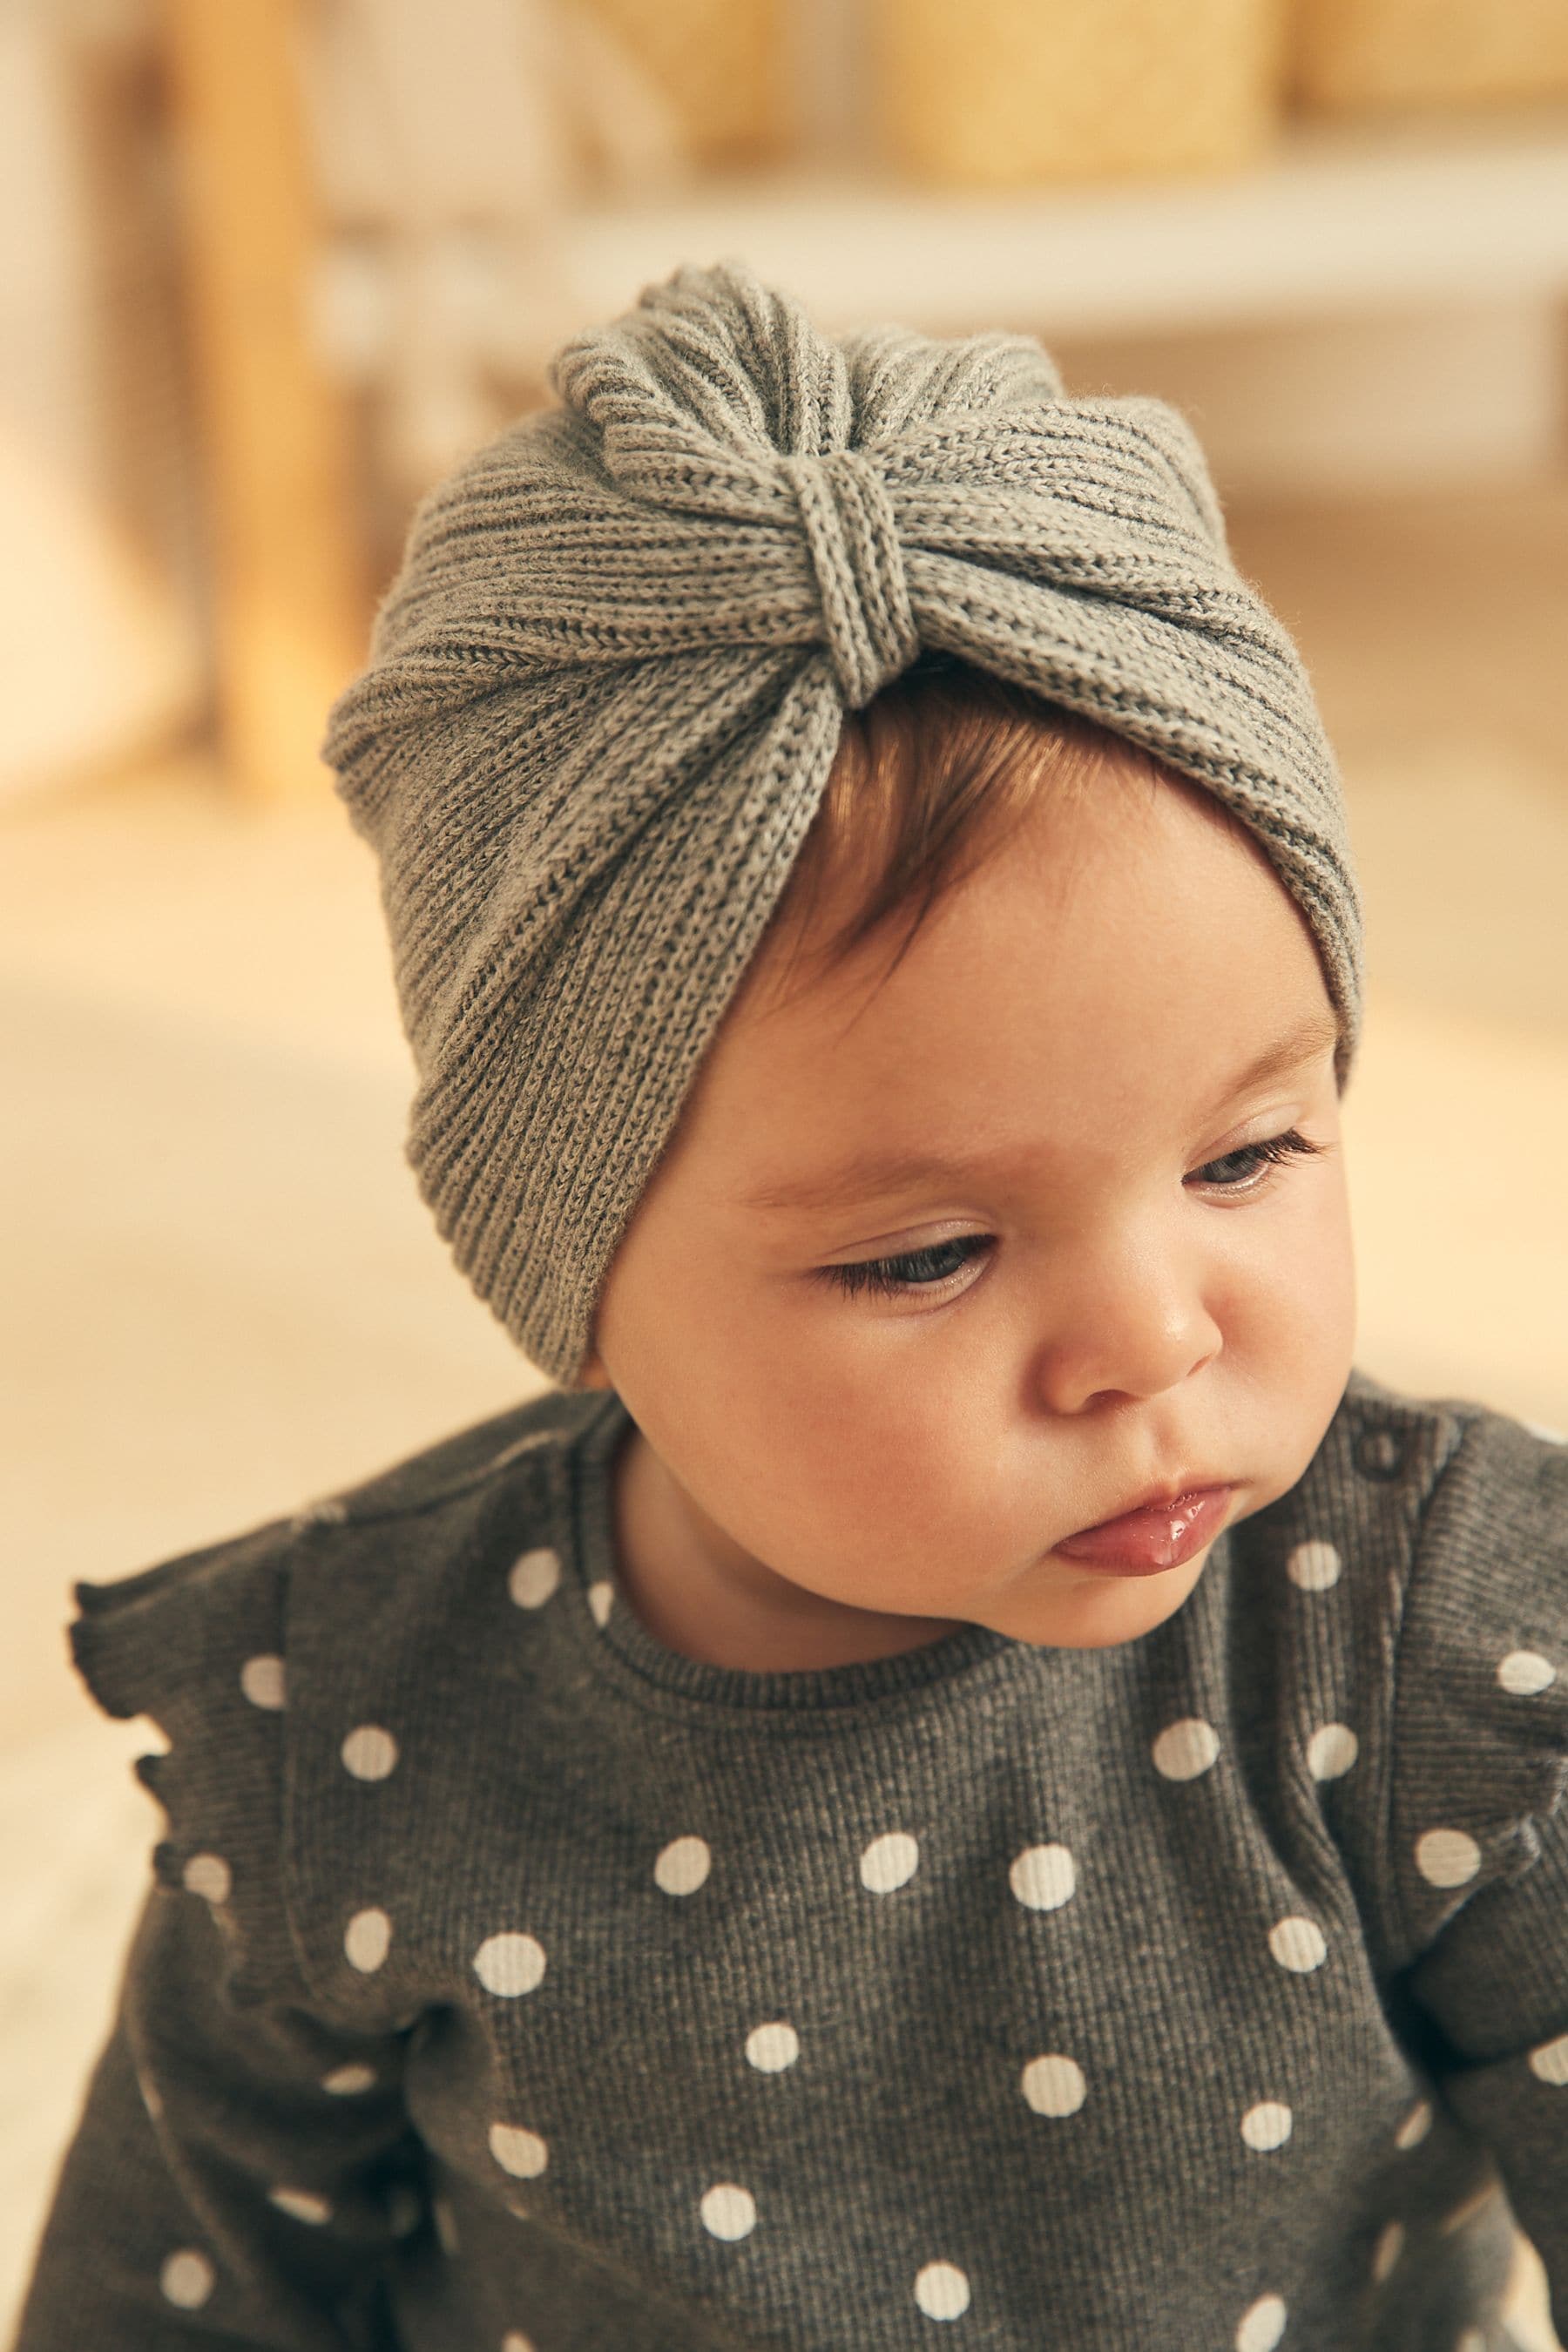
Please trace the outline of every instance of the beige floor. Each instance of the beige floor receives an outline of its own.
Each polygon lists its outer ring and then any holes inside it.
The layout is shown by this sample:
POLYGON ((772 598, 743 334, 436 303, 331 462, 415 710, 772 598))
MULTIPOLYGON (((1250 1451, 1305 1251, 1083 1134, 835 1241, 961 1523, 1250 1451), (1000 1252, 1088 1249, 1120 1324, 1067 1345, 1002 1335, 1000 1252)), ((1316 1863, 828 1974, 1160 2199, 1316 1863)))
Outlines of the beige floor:
MULTIPOLYGON (((49 2176, 101 2032, 157 1815, 125 1768, 149 1736, 95 1716, 65 1662, 71 1580, 107 1580, 347 1482, 539 1385, 447 1264, 398 1156, 406 1084, 370 860, 337 811, 243 814, 196 760, 0 814, 0 1091, 7 1114, 0 1201, 8 1243, 0 1269, 0 1494, 9 1637, 0 1652, 0 2321, 23 2277, 49 2176)), ((1554 686, 1568 635, 1568 483, 1528 492, 1237 516, 1236 551, 1300 636, 1342 758, 1369 929, 1366 1045, 1345 1113, 1361 1276, 1360 1362, 1415 1393, 1468 1395, 1568 1431, 1568 741, 1554 686)), ((1537 2280, 1524 2265, 1518 2326, 1547 2347, 1537 2280)))

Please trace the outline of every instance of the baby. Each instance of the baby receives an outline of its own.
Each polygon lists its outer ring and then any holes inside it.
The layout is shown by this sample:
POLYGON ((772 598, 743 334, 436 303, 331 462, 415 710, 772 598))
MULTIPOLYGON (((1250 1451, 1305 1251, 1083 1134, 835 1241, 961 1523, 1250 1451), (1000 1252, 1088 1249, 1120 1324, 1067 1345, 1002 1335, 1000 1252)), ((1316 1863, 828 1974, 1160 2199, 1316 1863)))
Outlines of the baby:
POLYGON ((1029 711, 1025 696, 953 677, 910 678, 853 719, 800 876, 803 897, 824 863, 831 883, 811 920, 797 911, 795 881, 720 1032, 604 1285, 587 1380, 612 1386, 632 1418, 616 1476, 618 1580, 631 1607, 673 1651, 752 1670, 837 1666, 900 1654, 978 1624, 1030 1645, 1092 1649, 1144 1635, 1186 1601, 1221 1529, 1297 1486, 1335 1412, 1350 1373, 1354 1291, 1333 1062, 1338 1029, 1308 930, 1253 838, 1209 795, 1094 728, 1029 711), (877 875, 923 864, 937 879, 938 905, 895 961, 878 931, 805 984, 789 968, 856 921, 869 882, 855 855, 877 875), (958 827, 980 837, 962 884, 949 865, 958 827))
POLYGON ((16 2352, 268 2347, 269 2352, 1499 2352, 1518 2220, 1543 2256, 1560 2333, 1568 2322, 1568 1446, 1479 1402, 1405 1398, 1352 1367, 1355 1291, 1339 1115, 1360 1023, 1360 919, 1334 765, 1290 639, 1234 570, 1205 464, 1182 418, 1151 400, 1071 400, 1037 342, 874 331, 835 343, 739 265, 684 272, 557 360, 561 408, 508 431, 431 495, 327 747, 353 820, 375 847, 417 1085, 408 1156, 457 1263, 554 1389, 321 1505, 78 1597, 74 1656, 109 1714, 155 1717, 171 1746, 138 1767, 169 1817, 116 2010, 43 2236, 16 2352))

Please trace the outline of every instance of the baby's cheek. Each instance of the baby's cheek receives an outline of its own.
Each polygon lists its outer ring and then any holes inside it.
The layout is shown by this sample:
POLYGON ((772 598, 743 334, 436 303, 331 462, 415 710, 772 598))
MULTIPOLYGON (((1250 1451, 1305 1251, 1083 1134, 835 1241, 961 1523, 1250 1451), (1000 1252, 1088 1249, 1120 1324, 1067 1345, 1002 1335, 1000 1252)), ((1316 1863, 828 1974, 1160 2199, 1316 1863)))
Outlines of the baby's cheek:
POLYGON ((1357 1307, 1354 1264, 1348 1214, 1325 1213, 1305 1241, 1300 1260, 1291 1269, 1290 1286, 1267 1334, 1257 1341, 1274 1356, 1277 1384, 1295 1393, 1305 1420, 1327 1422, 1342 1392, 1354 1349, 1357 1307))
POLYGON ((950 1439, 903 1454, 864 1454, 838 1488, 837 1521, 829 1533, 847 1573, 866 1575, 886 1592, 887 1605, 947 1613, 957 1609, 973 1582, 985 1580, 1012 1551, 994 1482, 975 1478, 950 1439))

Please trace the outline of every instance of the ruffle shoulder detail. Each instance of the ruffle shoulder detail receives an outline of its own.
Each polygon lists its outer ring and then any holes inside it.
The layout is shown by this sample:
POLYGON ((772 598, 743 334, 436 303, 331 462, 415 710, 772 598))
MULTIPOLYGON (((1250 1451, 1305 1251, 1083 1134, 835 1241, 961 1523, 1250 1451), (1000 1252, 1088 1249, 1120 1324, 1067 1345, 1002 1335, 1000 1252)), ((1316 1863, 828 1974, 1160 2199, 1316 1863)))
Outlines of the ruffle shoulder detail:
MULTIPOLYGON (((599 1394, 552 1391, 446 1438, 351 1486, 250 1531, 110 1583, 74 1586, 79 1615, 68 1629, 73 1661, 97 1704, 113 1718, 148 1717, 170 1742, 166 1753, 142 1755, 133 1769, 167 1817, 151 1862, 158 1886, 210 1904, 229 1953, 228 1992, 239 2003, 279 1998, 380 2027, 396 1969, 363 1970, 366 1922, 345 1941, 338 1905, 348 1861, 366 1846, 369 1832, 353 1801, 388 1772, 395 1750, 381 1719, 388 1689, 406 1689, 416 1709, 441 1677, 475 1551, 498 1507, 531 1528, 561 1479, 560 1446, 604 1405, 599 1394), (334 1920, 330 1953, 321 1947, 321 1917, 334 1920)), ((472 1672, 471 1658, 450 1659, 451 1674, 472 1672)))
POLYGON ((291 1524, 279 1521, 108 1584, 79 1582, 72 1589, 79 1614, 68 1629, 73 1663, 99 1706, 114 1719, 149 1718, 169 1741, 166 1752, 143 1754, 133 1769, 165 1814, 166 1833, 152 1851, 153 1878, 165 1891, 208 1904, 226 1944, 228 1990, 238 2003, 302 1995, 281 1880, 283 1790, 286 1768, 288 1666, 283 1640, 291 1524))
POLYGON ((1488 1409, 1460 1403, 1464 1433, 1425 1505, 1406 1583, 1395 1657, 1388 1822, 1394 1879, 1410 1958, 1430 1949, 1459 1910, 1487 1911, 1500 1984, 1511 1984, 1515 2000, 1540 1966, 1558 1972, 1558 2006, 1563 1952, 1541 1943, 1539 1903, 1568 1917, 1568 1437, 1488 1409), (1514 1937, 1522 1944, 1517 1954, 1502 1948, 1514 1937), (1510 1897, 1528 1879, 1524 1900, 1510 1897))

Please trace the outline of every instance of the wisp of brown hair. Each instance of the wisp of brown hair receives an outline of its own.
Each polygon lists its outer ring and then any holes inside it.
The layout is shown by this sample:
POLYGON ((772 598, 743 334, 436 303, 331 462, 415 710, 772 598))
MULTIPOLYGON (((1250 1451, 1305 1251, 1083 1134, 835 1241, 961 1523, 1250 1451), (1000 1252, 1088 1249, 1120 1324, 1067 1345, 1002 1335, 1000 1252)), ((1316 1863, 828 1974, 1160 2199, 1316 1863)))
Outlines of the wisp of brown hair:
POLYGON ((934 906, 1005 844, 1041 795, 1071 806, 1113 767, 1157 785, 1179 779, 1152 752, 1069 709, 954 659, 925 656, 859 711, 847 713, 826 787, 769 928, 788 936, 792 971, 816 924, 825 891, 852 885, 853 908, 812 950, 808 964, 818 977, 845 962, 897 915, 909 918, 889 971, 900 961, 934 906))

